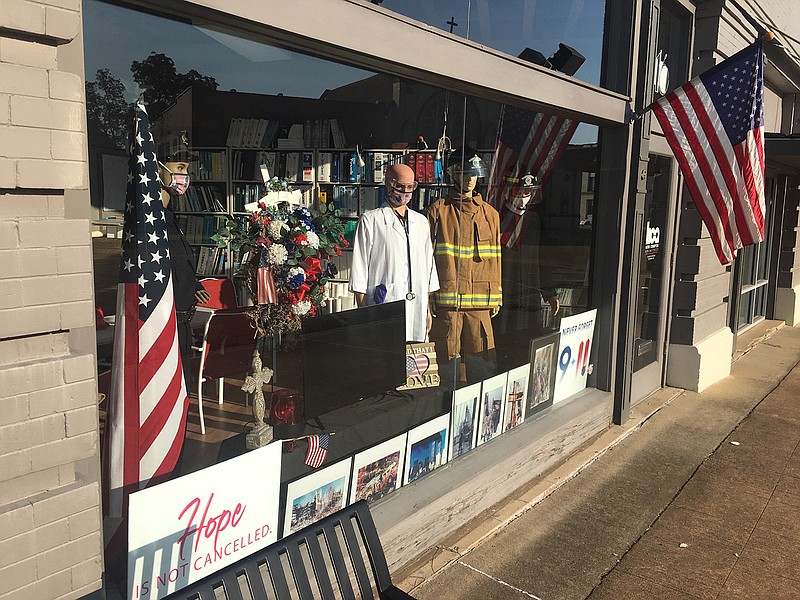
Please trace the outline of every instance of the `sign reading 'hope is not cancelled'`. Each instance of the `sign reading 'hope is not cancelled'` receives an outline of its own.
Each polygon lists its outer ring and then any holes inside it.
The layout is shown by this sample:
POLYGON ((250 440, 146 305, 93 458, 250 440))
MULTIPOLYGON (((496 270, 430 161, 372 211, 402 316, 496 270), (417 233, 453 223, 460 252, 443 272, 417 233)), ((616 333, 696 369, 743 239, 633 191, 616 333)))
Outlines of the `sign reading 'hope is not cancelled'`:
POLYGON ((157 600, 235 562, 276 541, 279 506, 281 443, 275 443, 205 469, 130 495, 129 517, 128 600, 157 600))

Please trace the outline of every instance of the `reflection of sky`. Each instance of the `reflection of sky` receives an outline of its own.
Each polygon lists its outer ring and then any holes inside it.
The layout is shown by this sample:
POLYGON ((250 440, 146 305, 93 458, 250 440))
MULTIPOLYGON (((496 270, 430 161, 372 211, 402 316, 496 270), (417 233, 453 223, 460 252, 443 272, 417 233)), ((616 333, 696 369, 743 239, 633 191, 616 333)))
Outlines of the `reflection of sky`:
MULTIPOLYGON (((192 69, 216 79, 222 90, 317 98, 327 89, 331 89, 369 77, 371 72, 300 54, 141 12, 123 8, 97 0, 84 0, 83 9, 85 44, 85 64, 87 80, 94 80, 96 71, 105 67, 126 86, 126 100, 132 101, 139 95, 130 68, 133 60, 143 61, 153 51, 165 54, 174 60, 177 71, 184 73, 192 69)), ((470 39, 516 56, 524 47, 533 47, 549 57, 562 42, 574 47, 587 58, 575 76, 595 84, 599 81, 604 0, 473 0, 470 39)), ((385 0, 382 6, 437 27, 448 28, 445 22, 454 16, 459 25, 453 33, 463 36, 467 35, 466 0, 385 0)), ((571 142, 579 144, 596 141, 596 127, 581 124, 571 142)))

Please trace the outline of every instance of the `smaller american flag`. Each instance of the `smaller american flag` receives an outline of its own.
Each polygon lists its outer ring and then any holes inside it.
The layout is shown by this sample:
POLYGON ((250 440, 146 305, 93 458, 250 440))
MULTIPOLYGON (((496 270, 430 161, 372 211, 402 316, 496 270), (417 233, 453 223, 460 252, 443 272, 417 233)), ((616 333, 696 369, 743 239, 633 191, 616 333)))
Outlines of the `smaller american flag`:
POLYGON ((267 247, 262 247, 258 257, 257 280, 257 298, 258 304, 271 304, 277 302, 277 294, 272 267, 267 261, 268 251, 267 247))
POLYGON ((425 354, 419 354, 414 356, 406 355, 406 370, 408 376, 423 375, 425 374, 430 366, 430 358, 425 354))
POLYGON ((321 466, 327 457, 330 441, 330 434, 326 433, 324 434, 307 436, 308 442, 308 450, 305 459, 305 464, 313 468, 317 468, 321 466))

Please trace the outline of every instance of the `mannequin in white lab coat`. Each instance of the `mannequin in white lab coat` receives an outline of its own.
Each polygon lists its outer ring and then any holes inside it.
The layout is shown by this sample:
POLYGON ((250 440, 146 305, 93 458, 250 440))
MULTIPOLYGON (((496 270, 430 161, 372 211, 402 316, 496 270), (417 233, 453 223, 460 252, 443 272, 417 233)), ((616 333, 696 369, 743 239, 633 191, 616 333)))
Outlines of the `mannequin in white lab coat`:
POLYGON ((424 216, 407 207, 416 186, 413 169, 403 163, 387 166, 385 184, 388 192, 386 205, 366 212, 360 217, 355 238, 349 288, 354 293, 358 307, 404 299, 406 303, 406 340, 419 342, 427 341, 431 322, 428 294, 440 288, 435 266, 428 222, 424 216))

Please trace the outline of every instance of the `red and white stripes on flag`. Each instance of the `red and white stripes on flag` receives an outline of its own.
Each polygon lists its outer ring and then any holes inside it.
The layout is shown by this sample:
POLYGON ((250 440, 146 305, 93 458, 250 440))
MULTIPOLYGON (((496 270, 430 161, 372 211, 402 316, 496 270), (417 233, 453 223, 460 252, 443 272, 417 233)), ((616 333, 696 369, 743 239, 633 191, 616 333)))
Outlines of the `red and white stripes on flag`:
POLYGON ((764 186, 763 85, 763 48, 760 40, 658 100, 651 106, 676 157, 693 201, 707 227, 721 264, 728 264, 735 256, 735 250, 763 241, 765 204, 764 186))
POLYGON ((330 442, 330 434, 326 433, 324 434, 307 436, 308 442, 308 448, 306 456, 304 460, 305 464, 313 468, 317 468, 323 464, 327 456, 330 442))
POLYGON ((527 173, 536 177, 542 186, 550 177, 559 158, 568 145, 579 123, 573 120, 548 115, 512 106, 505 106, 503 112, 488 189, 487 199, 500 212, 501 228, 501 243, 512 249, 518 250, 529 221, 526 217, 527 207, 519 207, 514 203, 519 187, 518 181, 527 173))
POLYGON ((267 263, 267 255, 268 251, 266 247, 261 247, 258 260, 258 267, 256 271, 257 287, 257 304, 270 304, 277 303, 277 293, 272 264, 267 263))
POLYGON ((179 349, 168 243, 153 141, 145 108, 141 104, 136 107, 128 179, 112 365, 112 373, 105 433, 103 462, 105 506, 109 517, 126 517, 129 494, 166 478, 176 465, 183 444, 188 398, 179 349))

